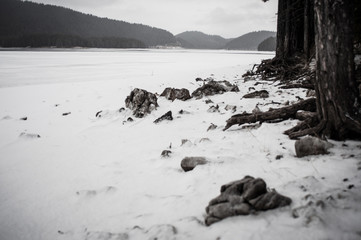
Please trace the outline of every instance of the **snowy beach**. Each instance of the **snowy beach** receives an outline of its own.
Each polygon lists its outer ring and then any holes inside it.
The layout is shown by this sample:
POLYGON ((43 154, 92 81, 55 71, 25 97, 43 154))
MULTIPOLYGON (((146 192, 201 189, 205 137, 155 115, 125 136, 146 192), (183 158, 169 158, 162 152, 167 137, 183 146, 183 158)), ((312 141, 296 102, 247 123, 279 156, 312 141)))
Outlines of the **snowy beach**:
POLYGON ((289 120, 277 123, 265 123, 255 128, 232 127, 226 131, 222 131, 228 119, 234 114, 253 111, 257 105, 261 112, 306 98, 306 89, 278 89, 278 81, 244 81, 241 75, 263 59, 273 58, 273 54, 260 52, 188 50, 78 50, 0 51, 0 240, 27 239, 230 239, 361 239, 361 142, 353 141, 340 142, 330 141, 334 146, 328 155, 299 158, 295 157, 294 142, 281 132, 296 125, 299 120, 289 120), (205 208, 210 200, 217 196, 222 185, 242 178, 247 175, 263 178, 269 187, 293 199, 290 206, 250 215, 229 218, 208 227, 204 225, 205 208), (135 87, 159 94, 167 87, 185 88, 192 92, 204 83, 195 81, 198 77, 203 79, 226 80, 238 86, 240 91, 185 101, 170 101, 158 96, 158 108, 142 119, 135 118, 130 110, 119 111, 125 104, 124 100, 135 87), (181 159, 192 156, 205 157, 209 163, 196 167, 193 171, 184 172, 180 166, 181 159), (241 98, 251 89, 268 91, 271 97, 264 99, 249 99, 241 98), (172 110, 174 120, 154 124, 153 120, 172 110), (162 150, 171 150, 171 155, 167 159, 161 156, 162 150), (211 112, 209 107, 219 105, 218 111, 211 112), (217 126, 214 130, 206 131, 212 123, 217 126), (226 106, 236 106, 235 112, 226 106), (127 121, 130 116, 134 122, 127 121), (182 145, 184 139, 190 140, 182 145))

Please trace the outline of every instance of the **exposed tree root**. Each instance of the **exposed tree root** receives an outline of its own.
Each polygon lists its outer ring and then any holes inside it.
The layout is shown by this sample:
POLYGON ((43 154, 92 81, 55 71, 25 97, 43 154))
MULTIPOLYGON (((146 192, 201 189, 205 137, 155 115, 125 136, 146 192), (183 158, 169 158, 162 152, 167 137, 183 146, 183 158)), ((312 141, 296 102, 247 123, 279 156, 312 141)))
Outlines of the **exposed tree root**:
POLYGON ((295 56, 297 57, 286 59, 288 60, 276 58, 264 60, 258 65, 253 66, 252 70, 246 72, 243 76, 244 77, 252 76, 256 75, 260 75, 263 80, 275 79, 283 81, 298 80, 299 78, 307 76, 311 74, 308 63, 301 57, 295 56))
POLYGON ((291 118, 296 118, 296 113, 300 110, 308 111, 312 112, 316 110, 316 102, 314 98, 310 98, 312 99, 303 100, 293 105, 277 109, 275 109, 265 112, 258 112, 253 114, 247 113, 239 114, 235 115, 228 119, 224 131, 228 129, 234 125, 241 125, 247 123, 254 123, 260 121, 260 122, 271 121, 280 119, 281 120, 285 120, 291 118))
POLYGON ((299 83, 287 84, 280 87, 282 89, 300 88, 312 89, 313 91, 314 87, 314 84, 310 83, 308 83, 302 82, 304 83, 299 83))

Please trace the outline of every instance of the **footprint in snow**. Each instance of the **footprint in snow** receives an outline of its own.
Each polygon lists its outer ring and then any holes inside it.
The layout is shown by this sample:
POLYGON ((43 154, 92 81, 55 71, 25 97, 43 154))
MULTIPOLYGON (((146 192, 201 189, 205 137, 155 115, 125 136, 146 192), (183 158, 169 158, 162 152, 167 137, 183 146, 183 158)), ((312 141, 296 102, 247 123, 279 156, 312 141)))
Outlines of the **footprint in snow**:
POLYGON ((41 137, 39 134, 35 134, 22 132, 19 136, 19 138, 26 139, 37 139, 41 137))
POLYGON ((94 197, 100 194, 107 194, 114 193, 117 189, 115 187, 111 186, 109 186, 96 190, 81 190, 76 192, 76 195, 84 197, 94 197))

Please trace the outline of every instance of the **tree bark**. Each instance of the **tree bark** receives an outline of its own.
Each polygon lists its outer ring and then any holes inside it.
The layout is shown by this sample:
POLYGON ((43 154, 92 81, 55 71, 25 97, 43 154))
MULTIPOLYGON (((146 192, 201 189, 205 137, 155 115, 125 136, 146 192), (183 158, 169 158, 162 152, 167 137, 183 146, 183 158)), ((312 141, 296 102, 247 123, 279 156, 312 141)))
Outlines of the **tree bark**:
POLYGON ((334 139, 344 139, 353 134, 361 134, 360 101, 354 74, 353 36, 352 38, 353 27, 352 23, 353 17, 353 1, 341 0, 315 0, 315 22, 316 36, 315 40, 316 52, 316 76, 315 87, 317 99, 317 109, 319 120, 322 124, 320 131, 324 136, 334 139))

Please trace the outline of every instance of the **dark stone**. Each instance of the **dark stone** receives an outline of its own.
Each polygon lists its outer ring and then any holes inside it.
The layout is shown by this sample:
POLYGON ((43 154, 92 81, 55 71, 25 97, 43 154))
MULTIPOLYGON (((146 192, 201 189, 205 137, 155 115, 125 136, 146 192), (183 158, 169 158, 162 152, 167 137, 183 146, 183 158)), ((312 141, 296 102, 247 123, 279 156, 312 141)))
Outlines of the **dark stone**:
POLYGON ((273 191, 274 192, 269 192, 249 201, 256 211, 257 210, 261 210, 263 211, 272 209, 289 205, 292 202, 290 198, 284 196, 279 194, 278 193, 273 191))
POLYGON ((180 100, 185 101, 191 98, 189 91, 190 90, 188 90, 184 88, 180 89, 172 88, 166 88, 160 96, 162 96, 169 100, 173 101, 176 99, 180 100))
POLYGON ((95 116, 97 117, 101 117, 100 113, 102 113, 102 111, 98 111, 95 116))
POLYGON ((129 122, 133 122, 134 121, 133 118, 130 117, 126 120, 129 122))
POLYGON ((190 114, 190 112, 186 111, 182 109, 182 110, 179 111, 179 114, 183 114, 181 115, 186 114, 190 114))
POLYGON ((71 114, 71 112, 66 112, 68 113, 64 113, 61 115, 66 116, 71 114))
POLYGON ((125 109, 124 107, 123 107, 122 106, 119 110, 120 113, 126 110, 125 109))
POLYGON ((191 145, 192 144, 190 140, 186 139, 182 139, 181 142, 181 146, 185 145, 186 144, 191 145))
POLYGON ((210 99, 208 99, 204 101, 206 102, 204 103, 209 104, 214 102, 210 99))
POLYGON ((213 104, 207 111, 211 113, 219 112, 219 105, 214 106, 213 104))
POLYGON ((216 125, 212 123, 211 124, 208 128, 207 131, 213 130, 217 128, 217 125, 216 125))
POLYGON ((234 85, 227 81, 216 81, 212 80, 205 84, 201 87, 197 89, 192 93, 192 97, 201 98, 204 96, 209 96, 218 94, 222 94, 226 92, 239 92, 239 88, 235 85, 234 85))
POLYGON ((26 117, 22 117, 24 118, 20 118, 20 120, 25 121, 29 118, 26 117))
POLYGON ((143 117, 147 114, 149 113, 157 107, 158 107, 157 99, 156 95, 145 90, 141 89, 135 88, 126 99, 125 101, 126 107, 132 110, 133 110, 133 115, 138 118, 142 118, 143 117))
POLYGON ((201 165, 203 165, 207 163, 206 159, 203 157, 185 157, 181 162, 181 166, 182 168, 185 172, 193 170, 196 166, 201 165))
POLYGON ((20 137, 26 139, 31 139, 40 138, 42 137, 38 134, 35 134, 22 132, 19 136, 20 137))
POLYGON ((315 90, 309 89, 308 89, 306 93, 306 97, 316 97, 316 93, 315 90))
POLYGON ((236 112, 237 108, 236 106, 232 105, 226 105, 225 109, 226 111, 230 111, 230 109, 233 113, 236 112))
POLYGON ((257 91, 250 93, 247 94, 242 97, 244 98, 268 98, 269 96, 269 92, 265 90, 260 90, 262 91, 257 91))
POLYGON ((203 79, 198 77, 199 78, 194 79, 198 82, 199 81, 203 81, 203 79))
POLYGON ((154 123, 158 123, 165 120, 169 120, 169 121, 173 120, 172 113, 173 112, 169 111, 163 115, 159 118, 154 121, 154 123))
POLYGON ((161 154, 161 156, 165 158, 170 157, 170 156, 172 152, 169 150, 163 150, 161 154))
POLYGON ((308 136, 296 141, 295 146, 296 156, 300 158, 306 156, 313 155, 328 154, 327 150, 333 146, 331 143, 327 142, 315 137, 308 136))
POLYGON ((281 160, 279 159, 283 158, 283 155, 277 155, 275 159, 277 160, 281 160))
POLYGON ((263 211, 289 205, 292 201, 291 199, 279 194, 275 191, 268 191, 266 184, 263 179, 259 178, 256 179, 250 176, 247 176, 241 180, 236 181, 226 184, 221 187, 221 194, 210 201, 206 209, 207 216, 205 218, 205 224, 208 226, 221 220, 228 217, 240 215, 247 215, 256 211, 263 211))

